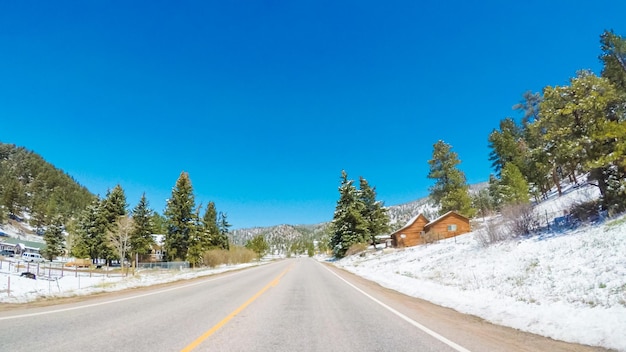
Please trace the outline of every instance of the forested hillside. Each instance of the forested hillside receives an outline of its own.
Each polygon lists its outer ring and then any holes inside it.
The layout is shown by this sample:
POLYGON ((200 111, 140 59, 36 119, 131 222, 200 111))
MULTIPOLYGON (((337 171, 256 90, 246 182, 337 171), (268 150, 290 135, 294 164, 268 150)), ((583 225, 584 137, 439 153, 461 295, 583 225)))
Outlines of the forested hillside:
POLYGON ((0 222, 21 216, 23 212, 30 214, 30 225, 36 228, 41 229, 50 223, 55 216, 60 215, 67 220, 77 215, 87 207, 96 197, 70 176, 47 162, 39 155, 23 147, 0 143, 0 222))

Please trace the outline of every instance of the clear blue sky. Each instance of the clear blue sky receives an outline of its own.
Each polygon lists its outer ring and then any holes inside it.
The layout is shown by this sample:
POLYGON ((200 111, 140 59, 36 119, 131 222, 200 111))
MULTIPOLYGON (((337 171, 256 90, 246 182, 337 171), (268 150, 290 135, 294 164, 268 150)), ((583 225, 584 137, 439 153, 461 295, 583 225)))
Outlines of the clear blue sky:
POLYGON ((225 211, 234 227, 316 223, 332 220, 342 168, 353 180, 363 176, 377 189, 379 199, 391 206, 426 196, 432 183, 426 176, 434 142, 444 139, 459 155, 469 183, 485 182, 491 172, 486 138, 503 117, 520 117, 511 108, 526 90, 539 91, 546 85, 565 85, 578 69, 590 69, 599 74, 599 36, 605 28, 626 36, 626 1, 280 1, 90 1, 0 1, 0 142, 25 146, 68 173, 92 192, 104 196, 107 190, 120 183, 133 207, 145 191, 152 208, 161 212, 181 171, 190 173, 197 204, 214 201, 219 211, 225 211))

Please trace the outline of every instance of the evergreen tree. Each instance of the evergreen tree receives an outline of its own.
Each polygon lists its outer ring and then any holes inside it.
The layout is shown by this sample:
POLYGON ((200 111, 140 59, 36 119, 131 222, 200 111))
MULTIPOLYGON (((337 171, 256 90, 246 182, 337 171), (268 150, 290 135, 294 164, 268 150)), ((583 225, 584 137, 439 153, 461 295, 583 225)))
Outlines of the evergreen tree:
POLYGON ((128 206, 123 188, 118 184, 111 190, 107 191, 107 194, 103 202, 102 207, 103 215, 106 219, 107 223, 112 224, 117 223, 119 216, 127 215, 127 206, 128 206))
POLYGON ((496 210, 500 210, 503 202, 502 195, 500 191, 500 180, 490 173, 488 184, 488 193, 490 198, 492 202, 493 208, 496 210))
POLYGON ((206 248, 214 248, 227 249, 223 247, 224 245, 221 240, 221 234, 220 230, 218 226, 218 214, 214 202, 209 202, 206 209, 202 219, 202 223, 203 229, 206 233, 208 242, 206 248))
POLYGON ((539 112, 540 104, 542 100, 540 93, 533 93, 530 91, 526 91, 523 95, 522 100, 517 104, 513 106, 513 110, 521 110, 524 114, 522 121, 522 125, 525 126, 539 119, 539 112))
POLYGON ((515 163, 520 169, 524 167, 525 157, 523 151, 522 129, 517 125, 513 119, 509 117, 500 122, 500 130, 493 130, 488 139, 489 141, 489 146, 492 150, 489 158, 496 173, 499 177, 502 169, 507 163, 515 163))
POLYGON ((342 258, 348 249, 353 245, 359 243, 364 243, 368 238, 367 234, 368 228, 367 221, 362 217, 364 207, 363 203, 359 201, 357 191, 353 184, 353 180, 348 180, 346 171, 342 171, 341 184, 339 188, 340 197, 337 203, 332 223, 332 235, 330 245, 333 249, 336 257, 342 258))
POLYGON ((160 234, 162 235, 167 233, 167 220, 164 216, 159 213, 155 211, 156 212, 152 212, 151 217, 152 229, 152 233, 156 234, 160 234))
POLYGON ((516 165, 512 163, 507 163, 503 169, 499 187, 503 202, 506 204, 512 204, 529 203, 529 195, 528 197, 529 189, 528 184, 524 177, 516 165))
POLYGON ((132 218, 134 225, 133 231, 131 233, 130 243, 131 257, 135 254, 143 255, 147 254, 151 250, 151 246, 154 242, 152 235, 153 226, 152 219, 152 211, 149 207, 148 201, 144 192, 139 202, 133 210, 132 213, 132 218))
POLYGON ((376 245, 376 236, 383 234, 389 230, 389 217, 386 209, 381 202, 376 200, 376 192, 375 187, 370 187, 366 179, 360 176, 358 199, 363 205, 362 217, 367 223, 367 233, 369 234, 371 243, 376 245))
POLYGON ((89 257, 95 262, 96 259, 103 258, 110 252, 106 238, 107 224, 104 220, 101 210, 102 202, 95 198, 90 205, 85 210, 78 221, 77 228, 77 240, 73 244, 71 250, 71 254, 78 258, 84 258, 89 257))
POLYGON ((111 242, 107 237, 107 233, 118 233, 119 218, 127 215, 127 206, 128 206, 123 188, 118 183, 112 190, 108 190, 105 198, 102 202, 99 208, 100 213, 99 216, 101 217, 104 224, 103 235, 104 242, 102 244, 102 250, 101 254, 103 259, 111 260, 116 259, 118 255, 113 247, 111 247, 111 242))
POLYGON ((430 196, 434 203, 440 206, 440 215, 444 214, 450 211, 456 211, 465 216, 469 217, 473 217, 475 213, 475 209, 471 205, 471 199, 469 195, 469 187, 466 182, 465 174, 457 168, 461 161, 458 158, 457 154, 451 150, 451 146, 442 141, 438 141, 434 146, 432 159, 428 161, 430 168, 428 178, 435 180, 435 184, 430 187, 430 196))
POLYGON ((44 253, 45 257, 49 260, 52 260, 58 256, 65 254, 65 237, 63 233, 63 222, 61 216, 56 216, 55 218, 45 231, 43 238, 46 244, 46 247, 44 253))
POLYGON ((192 221, 194 225, 189 237, 188 244, 188 248, 187 252, 186 259, 192 267, 196 267, 202 264, 203 254, 207 248, 208 244, 208 234, 204 230, 199 217, 200 207, 198 207, 194 213, 192 221))
POLYGON ((626 39, 617 35, 612 31, 604 31, 601 37, 601 44, 602 54, 599 56, 604 65, 602 72, 602 76, 608 79, 622 94, 626 94, 626 39))
POLYGON ((193 232, 196 231, 195 212, 195 203, 192 185, 188 173, 182 172, 179 177, 174 188, 173 188, 171 197, 167 202, 165 213, 167 221, 167 232, 164 245, 169 260, 186 259, 190 238, 194 236, 193 232))
POLYGON ((219 237, 215 243, 217 247, 223 249, 228 250, 230 246, 229 245, 229 235, 230 231, 229 229, 232 225, 228 222, 227 218, 227 214, 223 212, 220 212, 219 215, 218 227, 219 231, 219 237))
POLYGON ((541 120, 532 126, 541 136, 543 144, 539 146, 539 152, 544 152, 555 167, 564 170, 573 177, 578 169, 584 172, 590 172, 592 180, 596 181, 601 193, 605 209, 622 202, 620 193, 624 170, 621 166, 626 164, 624 154, 626 150, 626 125, 623 119, 624 113, 624 100, 608 80, 586 71, 580 71, 576 78, 570 79, 570 86, 545 87, 544 92, 544 100, 541 104, 541 120))
POLYGON ((22 211, 23 203, 23 191, 21 183, 16 179, 11 178, 5 183, 2 194, 2 203, 7 212, 11 216, 17 216, 22 211))

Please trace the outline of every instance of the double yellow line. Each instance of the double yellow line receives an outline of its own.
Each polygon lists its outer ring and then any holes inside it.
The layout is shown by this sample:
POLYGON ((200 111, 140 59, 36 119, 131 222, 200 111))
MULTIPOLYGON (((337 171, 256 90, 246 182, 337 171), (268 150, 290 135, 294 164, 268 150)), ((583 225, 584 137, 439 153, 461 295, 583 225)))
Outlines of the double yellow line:
POLYGON ((189 352, 193 350, 205 340, 226 324, 233 318, 242 311, 270 288, 277 286, 280 280, 291 268, 291 266, 282 272, 268 284, 259 291, 253 296, 218 323, 186 347, 180 351, 183 352, 189 352))

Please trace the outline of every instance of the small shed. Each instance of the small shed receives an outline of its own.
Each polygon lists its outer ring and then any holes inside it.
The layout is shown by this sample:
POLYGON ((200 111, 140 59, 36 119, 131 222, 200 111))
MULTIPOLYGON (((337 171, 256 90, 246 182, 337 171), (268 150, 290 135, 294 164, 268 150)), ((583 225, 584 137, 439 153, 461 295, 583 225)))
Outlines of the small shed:
POLYGON ((434 220, 430 221, 421 213, 409 220, 406 225, 391 234, 393 247, 405 247, 414 246, 426 243, 427 238, 438 240, 457 236, 471 231, 470 223, 470 219, 454 211, 450 211, 434 220))

